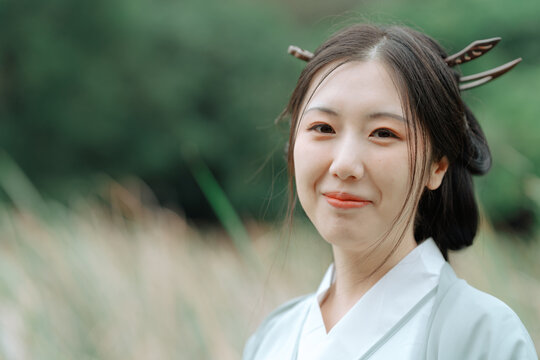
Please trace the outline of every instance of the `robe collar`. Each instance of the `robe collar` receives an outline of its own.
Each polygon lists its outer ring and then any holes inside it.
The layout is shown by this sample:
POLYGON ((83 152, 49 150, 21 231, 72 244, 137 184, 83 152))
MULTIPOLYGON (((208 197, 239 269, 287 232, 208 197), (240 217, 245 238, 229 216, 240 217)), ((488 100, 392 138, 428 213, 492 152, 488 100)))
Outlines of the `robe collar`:
POLYGON ((301 354, 314 353, 321 354, 327 352, 334 354, 332 358, 347 359, 357 359, 367 352, 379 342, 422 302, 426 301, 427 296, 433 293, 438 284, 440 273, 445 261, 433 239, 429 238, 415 248, 387 273, 367 292, 361 298, 328 333, 326 333, 319 305, 331 285, 335 280, 334 265, 330 266, 325 275, 310 306, 300 337, 300 349, 301 354))

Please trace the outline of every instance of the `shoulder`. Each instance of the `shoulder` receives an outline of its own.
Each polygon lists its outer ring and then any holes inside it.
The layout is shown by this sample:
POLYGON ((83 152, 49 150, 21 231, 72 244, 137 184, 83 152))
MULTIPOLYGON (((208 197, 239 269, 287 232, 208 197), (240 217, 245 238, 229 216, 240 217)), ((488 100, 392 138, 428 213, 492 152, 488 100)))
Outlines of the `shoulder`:
POLYGON ((313 296, 313 294, 308 294, 310 295, 305 295, 292 299, 281 305, 270 313, 261 324, 257 330, 255 334, 268 332, 272 328, 294 320, 303 313, 302 310, 307 306, 309 301, 313 296))
MULTIPOLYGON (((513 310, 500 300, 471 286, 463 280, 456 278, 450 268, 445 270, 446 276, 455 277, 452 281, 441 279, 441 290, 436 299, 432 314, 430 331, 428 339, 428 353, 440 359, 452 358, 469 359, 483 358, 490 359, 538 359, 531 339, 522 322, 513 310)), ((440 277, 445 276, 444 271, 440 277)))
POLYGON ((269 314, 261 324, 256 331, 248 340, 244 348, 243 357, 244 360, 256 358, 258 353, 265 352, 267 347, 282 346, 279 342, 291 341, 291 334, 296 328, 300 329, 303 320, 311 300, 315 294, 309 294, 291 300, 283 304, 269 314))

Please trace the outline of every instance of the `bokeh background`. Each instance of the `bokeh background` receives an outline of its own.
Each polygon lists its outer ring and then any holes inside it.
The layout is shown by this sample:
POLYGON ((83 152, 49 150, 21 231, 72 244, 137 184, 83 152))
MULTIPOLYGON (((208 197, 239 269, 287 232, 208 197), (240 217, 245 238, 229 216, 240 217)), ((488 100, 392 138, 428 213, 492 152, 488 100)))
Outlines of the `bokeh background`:
POLYGON ((90 0, 1 0, 0 9, 0 357, 6 359, 239 359, 244 342, 267 312, 286 299, 314 290, 331 260, 329 249, 299 213, 293 229, 282 228, 287 197, 284 155, 287 127, 274 123, 292 91, 303 64, 285 52, 290 43, 312 50, 334 31, 354 22, 398 23, 429 33, 453 53, 475 40, 499 36, 504 40, 488 55, 462 67, 463 74, 478 73, 522 56, 523 62, 508 75, 465 95, 487 134, 495 160, 491 173, 475 180, 484 220, 476 245, 450 259, 459 274, 474 285, 501 298, 518 312, 539 349, 540 341, 540 103, 540 1, 460 0, 447 1, 393 0, 273 0, 261 1, 232 0, 90 0))

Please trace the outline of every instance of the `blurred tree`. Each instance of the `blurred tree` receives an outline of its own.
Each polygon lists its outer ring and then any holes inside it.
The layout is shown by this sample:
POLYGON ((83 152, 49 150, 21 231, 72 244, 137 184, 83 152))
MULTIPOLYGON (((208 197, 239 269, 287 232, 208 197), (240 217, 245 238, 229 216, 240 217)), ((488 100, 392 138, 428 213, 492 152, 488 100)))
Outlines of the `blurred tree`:
POLYGON ((537 191, 529 189, 540 176, 540 153, 537 146, 540 124, 536 120, 540 105, 538 98, 540 79, 540 30, 537 19, 540 3, 536 0, 527 0, 511 3, 500 0, 462 0, 431 2, 417 0, 311 1, 300 0, 261 2, 205 0, 161 0, 74 1, 2 0, 0 5, 0 147, 9 153, 45 195, 66 199, 75 192, 88 191, 99 183, 100 173, 119 178, 129 175, 139 176, 151 186, 162 203, 182 209, 190 217, 212 218, 211 211, 189 169, 188 162, 202 162, 207 165, 242 216, 280 216, 281 201, 273 201, 269 210, 265 209, 270 197, 280 198, 285 192, 283 150, 286 134, 275 127, 273 121, 285 104, 303 65, 286 54, 287 45, 294 44, 313 50, 325 37, 342 26, 356 21, 397 22, 419 28, 436 38, 451 51, 457 51, 475 39, 502 36, 504 40, 488 56, 465 66, 462 71, 466 74, 486 70, 522 55, 524 62, 508 76, 465 96, 483 125, 492 146, 495 160, 492 173, 478 180, 479 194, 491 219, 502 223, 525 211, 538 219, 537 191))
POLYGON ((45 2, 28 0, 0 2, 0 19, 4 31, 0 34, 1 116, 0 146, 10 153, 42 191, 54 197, 64 197, 95 185, 95 173, 106 173, 118 178, 126 174, 137 174, 149 183, 164 202, 179 205, 191 216, 210 216, 209 210, 184 163, 194 158, 207 163, 241 212, 259 216, 276 170, 264 166, 257 177, 257 172, 274 149, 279 149, 276 156, 281 163, 282 138, 273 126, 273 121, 286 101, 300 67, 287 57, 286 50, 291 32, 287 18, 271 7, 254 6, 245 2, 197 1, 162 1, 132 0, 79 2, 60 0, 45 2))

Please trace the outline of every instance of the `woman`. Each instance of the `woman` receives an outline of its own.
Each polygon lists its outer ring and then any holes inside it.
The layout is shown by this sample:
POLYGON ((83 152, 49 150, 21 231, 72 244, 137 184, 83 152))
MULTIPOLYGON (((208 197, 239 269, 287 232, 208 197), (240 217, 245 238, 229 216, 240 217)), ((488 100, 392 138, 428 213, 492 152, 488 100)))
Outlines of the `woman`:
POLYGON ((293 48, 294 55, 308 62, 298 81, 285 113, 291 115, 291 130, 288 149, 288 166, 301 205, 320 234, 332 246, 334 261, 316 293, 289 302, 271 313, 246 344, 243 359, 537 359, 534 346, 524 326, 512 310, 499 300, 475 289, 458 279, 447 262, 447 252, 471 245, 478 227, 478 212, 474 197, 471 175, 487 173, 491 163, 490 151, 480 126, 461 98, 461 91, 486 82, 517 64, 519 59, 487 74, 462 78, 451 67, 481 55, 493 47, 498 39, 475 43, 450 58, 432 38, 407 28, 357 25, 342 30, 323 43, 314 54, 293 48))

